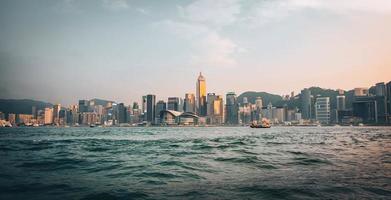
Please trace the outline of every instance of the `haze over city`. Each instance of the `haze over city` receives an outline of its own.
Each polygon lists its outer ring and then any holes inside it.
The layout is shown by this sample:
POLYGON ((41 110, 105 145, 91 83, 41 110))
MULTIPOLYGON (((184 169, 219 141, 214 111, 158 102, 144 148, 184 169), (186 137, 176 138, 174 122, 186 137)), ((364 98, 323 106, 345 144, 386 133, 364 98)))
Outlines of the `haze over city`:
POLYGON ((340 88, 348 90, 357 87, 368 87, 380 81, 389 81, 391 77, 391 25, 391 2, 386 0, 332 0, 328 1, 314 0, 248 1, 233 0, 219 1, 200 0, 196 1, 144 1, 108 0, 96 1, 66 0, 53 1, 48 0, 30 1, 0 1, 0 98, 28 98, 69 105, 80 99, 100 98, 129 103, 140 100, 141 96, 149 93, 156 94, 158 99, 166 99, 169 95, 182 97, 184 93, 193 92, 197 74, 201 71, 207 76, 207 91, 223 94, 229 91, 234 91, 239 94, 245 91, 264 91, 277 94, 288 94, 292 91, 298 92, 303 88, 313 86, 336 89, 340 88))

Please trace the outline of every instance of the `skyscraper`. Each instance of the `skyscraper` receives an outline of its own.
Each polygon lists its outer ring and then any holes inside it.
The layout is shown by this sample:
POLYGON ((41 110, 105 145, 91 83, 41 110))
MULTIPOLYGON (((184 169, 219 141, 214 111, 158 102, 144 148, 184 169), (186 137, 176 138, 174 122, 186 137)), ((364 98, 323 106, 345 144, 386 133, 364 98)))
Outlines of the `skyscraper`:
POLYGON ((208 117, 212 117, 214 113, 214 101, 216 98, 216 97, 215 93, 208 93, 207 96, 207 115, 208 117))
POLYGON ((336 97, 337 103, 337 111, 344 110, 346 109, 345 101, 345 97, 344 95, 340 95, 336 97))
POLYGON ((167 106, 167 110, 170 110, 179 111, 179 104, 180 106, 179 98, 177 97, 169 97, 168 99, 167 106))
POLYGON ((323 124, 329 124, 330 122, 330 98, 328 97, 319 97, 316 99, 315 108, 315 112, 316 120, 323 124))
POLYGON ((155 122, 158 123, 159 123, 160 115, 161 111, 163 111, 167 109, 167 105, 165 101, 161 100, 160 100, 156 103, 155 114, 155 122))
POLYGON ((370 93, 369 92, 368 88, 354 88, 354 96, 366 96, 370 93))
POLYGON ((146 113, 147 111, 147 96, 142 96, 142 113, 146 113))
POLYGON ((154 123, 155 115, 156 115, 155 112, 155 108, 156 96, 151 94, 150 94, 146 96, 146 116, 147 114, 146 120, 147 122, 154 123))
POLYGON ((223 97, 221 95, 217 95, 214 100, 213 103, 213 117, 211 119, 211 124, 223 124, 224 122, 224 104, 223 97))
POLYGON ((88 108, 89 104, 88 100, 79 100, 79 111, 80 113, 87 112, 88 112, 88 108))
POLYGON ((387 96, 385 95, 386 93, 386 84, 385 86, 384 82, 379 82, 381 83, 377 83, 375 87, 375 95, 378 96, 387 96))
POLYGON ((391 81, 387 83, 386 86, 386 93, 387 99, 386 97, 387 103, 387 119, 388 123, 391 123, 391 81))
POLYGON ((259 121, 260 119, 261 121, 262 116, 261 111, 262 113, 263 101, 261 97, 257 97, 255 103, 255 119, 259 121))
POLYGON ((190 93, 186 93, 185 96, 184 104, 183 106, 184 112, 190 112, 194 113, 196 112, 195 109, 196 107, 195 102, 195 98, 194 94, 190 93))
POLYGON ((57 104, 53 106, 53 122, 57 124, 58 122, 59 124, 59 113, 61 109, 61 105, 59 104, 57 104))
POLYGON ((301 103, 301 108, 302 118, 305 119, 311 119, 311 91, 308 89, 306 88, 302 90, 300 95, 301 103))
POLYGON ((116 117, 117 121, 119 124, 124 123, 128 122, 127 121, 127 111, 125 106, 124 103, 119 103, 116 108, 117 108, 117 113, 116 111, 117 116, 116 117))
POLYGON ((205 79, 200 72, 199 76, 197 80, 196 88, 197 106, 197 112, 199 116, 206 116, 206 112, 207 108, 206 103, 206 83, 205 79))
POLYGON ((230 92, 226 94, 226 114, 225 123, 228 124, 233 125, 237 125, 239 122, 238 114, 239 110, 239 106, 237 100, 236 94, 234 92, 230 92))
POLYGON ((44 113, 44 123, 45 125, 52 124, 53 122, 53 108, 45 108, 44 113))

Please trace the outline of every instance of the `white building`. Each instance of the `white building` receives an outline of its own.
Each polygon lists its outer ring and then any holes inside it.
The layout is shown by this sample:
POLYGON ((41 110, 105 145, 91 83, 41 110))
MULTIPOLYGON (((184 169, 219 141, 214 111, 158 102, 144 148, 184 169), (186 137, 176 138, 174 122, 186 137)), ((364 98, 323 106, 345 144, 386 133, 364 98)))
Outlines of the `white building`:
POLYGON ((316 99, 315 108, 315 114, 316 120, 323 124, 327 124, 330 123, 330 101, 329 97, 319 97, 316 99))

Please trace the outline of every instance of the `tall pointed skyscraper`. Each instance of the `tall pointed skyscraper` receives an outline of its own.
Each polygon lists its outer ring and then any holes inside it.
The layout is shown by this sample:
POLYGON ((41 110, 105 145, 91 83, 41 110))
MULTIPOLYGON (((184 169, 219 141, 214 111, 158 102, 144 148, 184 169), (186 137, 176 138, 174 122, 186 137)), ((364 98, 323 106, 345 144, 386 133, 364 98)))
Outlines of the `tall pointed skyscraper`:
POLYGON ((200 116, 206 116, 206 112, 207 108, 206 103, 206 82, 204 76, 203 78, 201 71, 197 80, 196 89, 197 107, 197 114, 200 116))

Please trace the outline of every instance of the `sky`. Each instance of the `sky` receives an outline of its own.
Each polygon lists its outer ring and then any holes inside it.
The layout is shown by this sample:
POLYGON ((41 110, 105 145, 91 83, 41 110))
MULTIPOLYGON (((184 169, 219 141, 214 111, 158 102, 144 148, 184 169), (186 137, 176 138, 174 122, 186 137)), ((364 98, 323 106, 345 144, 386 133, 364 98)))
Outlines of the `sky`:
POLYGON ((202 72, 206 79, 208 92, 224 95, 228 92, 263 91, 281 95, 294 91, 298 93, 302 88, 314 86, 336 89, 351 89, 357 87, 368 87, 378 82, 391 82, 391 0, 168 0, 162 1, 146 0, 0 0, 0 98, 28 98, 66 105, 75 104, 80 99, 100 98, 130 104, 134 101, 140 101, 143 94, 157 94, 157 100, 173 96, 184 97, 184 93, 195 93, 197 75, 202 72))

